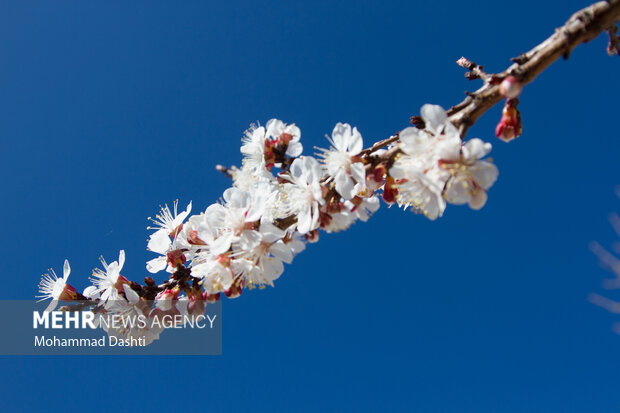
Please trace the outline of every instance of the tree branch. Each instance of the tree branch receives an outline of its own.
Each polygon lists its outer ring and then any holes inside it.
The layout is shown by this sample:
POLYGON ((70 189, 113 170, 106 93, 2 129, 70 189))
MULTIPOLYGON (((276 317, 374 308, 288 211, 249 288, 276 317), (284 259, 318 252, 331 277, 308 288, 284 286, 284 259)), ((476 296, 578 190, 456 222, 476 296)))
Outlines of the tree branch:
MULTIPOLYGON (((513 59, 515 63, 502 72, 494 75, 485 76, 503 79, 511 75, 517 78, 524 85, 531 82, 543 71, 555 61, 562 57, 567 60, 571 52, 578 45, 589 41, 596 37, 604 31, 608 30, 613 34, 613 27, 620 18, 620 0, 609 0, 598 2, 579 11, 572 15, 565 25, 555 30, 554 34, 529 51, 513 59)), ((487 81, 480 89, 470 94, 461 102, 448 110, 449 120, 462 131, 462 138, 469 127, 485 112, 503 99, 498 85, 487 81)))

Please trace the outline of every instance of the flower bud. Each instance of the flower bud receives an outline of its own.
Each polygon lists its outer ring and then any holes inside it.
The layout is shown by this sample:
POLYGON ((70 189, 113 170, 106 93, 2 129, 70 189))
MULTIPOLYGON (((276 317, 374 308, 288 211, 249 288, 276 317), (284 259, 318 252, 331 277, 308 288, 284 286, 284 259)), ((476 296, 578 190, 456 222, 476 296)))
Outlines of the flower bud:
POLYGON ((512 99, 516 98, 520 95, 522 90, 522 86, 520 82, 513 76, 508 76, 500 83, 499 90, 502 96, 508 99, 512 99))
POLYGON ((502 140, 508 142, 515 138, 520 136, 522 131, 521 117, 515 103, 507 102, 502 111, 502 117, 496 128, 496 136, 502 140))

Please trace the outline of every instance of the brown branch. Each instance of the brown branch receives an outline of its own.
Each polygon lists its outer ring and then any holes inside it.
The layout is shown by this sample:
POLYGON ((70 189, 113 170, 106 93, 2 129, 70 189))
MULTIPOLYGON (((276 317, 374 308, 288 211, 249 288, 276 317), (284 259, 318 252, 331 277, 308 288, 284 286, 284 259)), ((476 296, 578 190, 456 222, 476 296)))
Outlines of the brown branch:
MULTIPOLYGON (((502 72, 491 76, 502 79, 510 75, 514 76, 524 85, 531 82, 543 71, 555 61, 562 57, 566 60, 574 48, 580 44, 588 42, 606 30, 612 27, 620 18, 620 0, 608 0, 598 2, 579 11, 572 15, 565 25, 557 29, 553 35, 529 51, 513 59, 515 63, 502 72)), ((463 137, 469 127, 485 112, 503 99, 498 86, 487 81, 482 87, 475 92, 470 94, 461 102, 448 110, 449 120, 461 131, 463 137)))
POLYGON ((369 155, 397 141, 398 141, 398 134, 395 134, 395 135, 377 142, 375 143, 370 147, 361 151, 359 155, 364 156, 369 155))
POLYGON ((233 173, 234 168, 229 168, 219 164, 215 166, 215 168, 217 171, 222 173, 228 177, 232 177, 233 176, 232 171, 233 173))
POLYGON ((485 72, 483 66, 477 64, 464 57, 462 57, 455 62, 460 66, 468 70, 469 71, 465 73, 465 77, 469 80, 481 79, 485 81, 485 83, 494 83, 495 77, 485 72))

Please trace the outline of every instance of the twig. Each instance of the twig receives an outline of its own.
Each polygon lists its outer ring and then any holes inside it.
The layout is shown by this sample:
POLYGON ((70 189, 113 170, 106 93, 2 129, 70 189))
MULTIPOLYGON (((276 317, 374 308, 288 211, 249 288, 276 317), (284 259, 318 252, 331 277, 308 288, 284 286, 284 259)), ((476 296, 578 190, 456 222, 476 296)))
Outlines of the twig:
POLYGON ((222 173, 228 177, 232 177, 232 168, 228 168, 222 165, 217 164, 215 167, 216 170, 222 173))
POLYGON ((498 79, 493 75, 489 74, 484 71, 483 66, 477 64, 464 57, 462 57, 455 62, 460 66, 469 70, 465 73, 465 77, 470 80, 481 79, 487 83, 496 84, 498 79))
POLYGON ((397 141, 398 141, 398 134, 395 134, 395 135, 377 142, 375 143, 370 147, 360 152, 360 156, 364 156, 369 155, 397 141))
MULTIPOLYGON (((515 63, 502 72, 494 75, 500 79, 510 75, 514 76, 524 85, 531 82, 543 71, 555 61, 562 57, 566 60, 573 49, 578 45, 589 41, 596 37, 607 28, 612 27, 620 18, 620 0, 609 0, 598 2, 579 11, 571 16, 565 25, 557 29, 553 35, 529 51, 513 59, 515 63)), ((503 99, 498 86, 487 82, 479 90, 469 95, 461 102, 448 110, 449 120, 458 128, 465 131, 469 126, 473 125, 480 116, 503 99)))

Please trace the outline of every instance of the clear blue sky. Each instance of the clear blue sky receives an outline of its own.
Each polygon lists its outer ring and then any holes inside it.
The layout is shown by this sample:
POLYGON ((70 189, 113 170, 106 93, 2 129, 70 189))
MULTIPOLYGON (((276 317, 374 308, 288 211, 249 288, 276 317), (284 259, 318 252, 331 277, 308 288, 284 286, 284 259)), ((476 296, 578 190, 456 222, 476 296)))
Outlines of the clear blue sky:
MULTIPOLYGON (((618 110, 620 59, 606 56, 604 37, 575 51, 568 62, 557 62, 523 92, 524 136, 507 145, 492 136, 502 108, 493 108, 468 133, 492 142, 500 176, 482 212, 450 205, 443 219, 431 223, 423 217, 383 207, 369 223, 359 223, 343 234, 323 235, 288 267, 274 289, 249 292, 237 300, 224 302, 224 356, 195 358, 1 357, 0 403, 6 411, 65 411, 80 407, 128 410, 247 411, 606 412, 620 409, 620 338, 610 330, 616 318, 586 300, 608 275, 587 248, 592 239, 610 245, 615 238, 606 216, 620 206, 613 190, 620 181, 618 110)), ((264 2, 151 1, 65 2, 3 2, 0 8, 0 133, 3 151, 2 249, 5 299, 33 297, 40 274, 52 265, 59 272, 66 257, 72 262, 72 282, 82 289, 100 254, 113 260, 121 247, 127 251, 126 276, 139 279, 145 275, 147 220, 165 202, 193 200, 196 211, 217 200, 228 183, 212 166, 238 163, 241 133, 251 122, 276 117, 300 125, 305 148, 327 145, 323 137, 340 120, 357 126, 368 143, 402 129, 423 103, 454 104, 479 83, 467 81, 455 62, 462 54, 494 71, 502 70, 512 57, 540 42, 587 1, 433 1, 431 2, 396 1, 264 2)))

